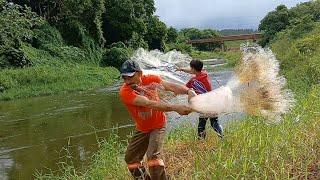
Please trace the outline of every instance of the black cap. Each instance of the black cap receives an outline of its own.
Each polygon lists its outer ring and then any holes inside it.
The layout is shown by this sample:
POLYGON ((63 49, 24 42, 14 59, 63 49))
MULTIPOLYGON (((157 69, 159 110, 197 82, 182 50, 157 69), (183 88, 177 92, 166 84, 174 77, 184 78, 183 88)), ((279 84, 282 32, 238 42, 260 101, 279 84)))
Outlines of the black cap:
POLYGON ((121 76, 132 76, 136 73, 134 72, 141 71, 141 69, 138 63, 132 60, 126 60, 122 65, 120 69, 121 76))

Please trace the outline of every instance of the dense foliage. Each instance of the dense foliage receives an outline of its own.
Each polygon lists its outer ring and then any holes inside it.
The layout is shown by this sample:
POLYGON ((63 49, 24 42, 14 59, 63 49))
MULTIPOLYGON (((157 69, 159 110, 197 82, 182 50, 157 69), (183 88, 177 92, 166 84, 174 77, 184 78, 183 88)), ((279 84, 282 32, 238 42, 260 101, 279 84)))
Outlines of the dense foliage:
MULTIPOLYGON (((13 67, 23 67, 34 64, 23 55, 25 54, 20 47, 23 44, 47 51, 53 56, 60 58, 64 61, 68 59, 75 62, 101 64, 105 64, 106 60, 104 55, 103 62, 101 62, 103 52, 108 51, 109 45, 119 42, 123 42, 126 46, 125 48, 136 49, 140 47, 154 49, 164 50, 167 33, 167 26, 156 16, 154 16, 155 8, 153 0, 126 0, 122 1, 112 0, 87 0, 83 1, 75 0, 65 0, 61 1, 47 0, 34 1, 22 0, 16 0, 10 1, 0 0, 0 21, 1 25, 0 30, 0 68, 13 67), (20 58, 20 60, 15 59, 20 58)), ((109 59, 108 65, 115 66, 119 65, 111 63, 119 60, 109 59)))
MULTIPOLYGON (((301 23, 310 24, 310 22, 315 22, 320 21, 320 0, 311 1, 300 4, 293 8, 289 9, 283 5, 279 5, 275 10, 268 13, 261 21, 259 26, 259 30, 264 32, 264 39, 260 43, 264 46, 268 44, 275 37, 277 33, 289 27, 298 25, 299 23, 301 26, 301 23)), ((307 33, 310 29, 311 27, 305 26, 302 29, 306 28, 307 33)))
POLYGON ((0 9, 0 25, 1 23, 0 30, 0 68, 9 67, 9 66, 18 67, 23 67, 31 64, 30 60, 26 58, 23 51, 21 51, 21 44, 24 42, 31 42, 35 35, 35 33, 31 30, 36 26, 42 24, 43 20, 29 9, 31 8, 24 8, 20 6, 13 4, 7 4, 3 1, 1 1, 0 5, 2 5, 2 9, 0 9))
MULTIPOLYGON (((30 46, 48 52, 53 56, 61 60, 82 63, 119 67, 119 62, 124 61, 121 59, 105 59, 108 58, 116 58, 120 56, 105 56, 110 52, 115 51, 111 44, 121 42, 125 44, 123 51, 131 52, 140 47, 148 49, 157 49, 165 51, 176 49, 185 53, 191 54, 193 50, 210 51, 220 47, 220 44, 201 45, 194 47, 186 43, 189 40, 204 38, 210 38, 220 36, 219 31, 208 29, 201 30, 194 28, 187 28, 179 30, 172 27, 167 27, 155 14, 155 7, 154 0, 86 0, 82 1, 78 0, 63 0, 59 1, 51 0, 41 0, 37 1, 21 0, 0 0, 0 22, 2 26, 0 28, 0 68, 22 67, 36 65, 34 62, 44 64, 40 61, 27 59, 21 45, 30 46)), ((242 32, 248 32, 251 30, 222 30, 221 33, 242 32)))
MULTIPOLYGON (((171 27, 166 31, 168 31, 167 44, 168 42, 167 49, 168 50, 177 49, 177 50, 190 53, 193 49, 192 45, 186 44, 188 40, 211 38, 212 38, 220 36, 219 32, 215 30, 210 29, 206 29, 202 30, 195 28, 185 28, 178 31, 171 27)), ((220 44, 216 43, 217 44, 202 44, 195 47, 195 49, 202 51, 211 51, 215 49, 220 47, 220 44)))
MULTIPOLYGON (((290 9, 280 5, 275 11, 269 13, 261 22, 260 26, 266 33, 263 43, 271 48, 280 62, 281 73, 288 79, 288 86, 294 93, 297 101, 291 112, 285 115, 282 122, 275 124, 267 124, 260 118, 250 116, 241 121, 234 121, 232 125, 226 128, 224 140, 218 139, 213 130, 208 131, 209 137, 204 141, 199 141, 196 137, 196 127, 179 127, 172 131, 166 141, 164 154, 168 172, 173 179, 293 179, 319 179, 320 148, 319 144, 320 134, 320 116, 319 112, 320 104, 320 41, 319 0, 300 4, 290 9), (176 163, 178 159, 181 163, 176 163)), ((123 180, 130 177, 123 161, 118 157, 122 156, 125 149, 118 140, 111 138, 104 146, 95 158, 93 164, 82 173, 75 173, 76 169, 72 167, 60 177, 51 174, 37 177, 41 179, 89 179, 93 177, 97 179, 113 179, 118 178, 123 180)), ((188 39, 199 37, 199 30, 193 29, 183 35, 180 31, 176 40, 170 33, 170 43, 176 43, 180 45, 186 45, 183 41, 188 39)), ((110 47, 124 48, 124 44, 116 44, 110 47)), ((176 31, 171 29, 170 32, 176 31)))
POLYGON ((124 43, 120 42, 112 44, 110 49, 107 49, 102 58, 101 62, 101 66, 113 66, 119 69, 121 68, 122 63, 128 59, 129 59, 129 52, 124 43))
POLYGON ((288 9, 282 5, 278 6, 275 11, 268 13, 266 17, 264 17, 259 26, 260 30, 265 30, 265 38, 262 43, 265 45, 269 45, 275 53, 278 58, 281 62, 281 68, 287 76, 289 80, 289 86, 297 92, 308 92, 315 85, 319 84, 320 80, 320 34, 320 1, 316 0, 299 4, 295 7, 288 9))

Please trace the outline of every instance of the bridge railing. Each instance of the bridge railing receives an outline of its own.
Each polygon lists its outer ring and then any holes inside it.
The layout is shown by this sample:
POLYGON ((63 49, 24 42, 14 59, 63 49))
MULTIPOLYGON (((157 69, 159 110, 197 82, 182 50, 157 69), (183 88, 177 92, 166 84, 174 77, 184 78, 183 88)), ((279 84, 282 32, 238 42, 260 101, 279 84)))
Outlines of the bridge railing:
POLYGON ((220 43, 224 43, 224 41, 228 41, 245 40, 255 40, 260 39, 264 36, 263 35, 262 33, 256 33, 254 34, 247 34, 235 35, 225 36, 210 38, 203 39, 199 39, 191 40, 187 41, 188 44, 196 44, 213 43, 217 42, 220 43))

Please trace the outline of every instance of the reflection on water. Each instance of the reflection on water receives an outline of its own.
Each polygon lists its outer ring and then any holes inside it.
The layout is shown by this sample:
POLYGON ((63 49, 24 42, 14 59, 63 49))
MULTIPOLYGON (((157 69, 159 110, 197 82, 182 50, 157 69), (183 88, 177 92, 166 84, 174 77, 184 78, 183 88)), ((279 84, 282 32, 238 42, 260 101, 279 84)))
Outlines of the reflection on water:
POLYGON ((123 138, 132 130, 133 126, 128 114, 121 103, 119 102, 117 93, 103 92, 93 93, 80 93, 46 97, 32 98, 24 100, 5 102, 0 102, 0 179, 30 179, 36 169, 47 171, 47 168, 53 169, 57 168, 57 163, 64 160, 68 152, 71 153, 73 158, 73 163, 78 167, 84 166, 98 148, 97 141, 97 137, 106 137, 110 133, 116 133, 123 138), (114 127, 120 127, 118 130, 114 127))
MULTIPOLYGON (((65 157, 71 153, 73 164, 78 168, 86 167, 94 152, 98 151, 97 138, 104 138, 113 133, 117 133, 121 138, 125 139, 130 132, 134 129, 133 124, 126 110, 120 101, 117 93, 120 83, 118 83, 112 87, 92 92, 69 94, 45 97, 39 97, 7 102, 0 102, 0 179, 30 179, 37 169, 46 172, 58 169, 58 162, 65 162, 69 159, 65 157)), ((175 113, 168 113, 168 130, 174 128, 177 124, 187 122, 197 123, 197 116, 194 112, 191 115, 182 117, 175 113)), ((213 79, 213 87, 217 87, 225 84, 232 75, 231 71, 209 74, 213 79), (216 82, 219 81, 220 85, 216 82)), ((239 118, 239 115, 232 116, 222 115, 219 118, 223 124, 229 119, 239 118)), ((186 100, 186 97, 177 97, 181 99, 186 100)))

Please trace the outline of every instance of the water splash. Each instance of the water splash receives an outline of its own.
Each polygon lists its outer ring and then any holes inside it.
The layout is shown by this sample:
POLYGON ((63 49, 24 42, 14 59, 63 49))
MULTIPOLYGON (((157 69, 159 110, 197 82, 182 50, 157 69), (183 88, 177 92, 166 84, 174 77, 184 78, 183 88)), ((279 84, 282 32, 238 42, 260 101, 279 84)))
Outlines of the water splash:
MULTIPOLYGON (((281 121, 281 115, 289 111, 294 103, 293 94, 288 90, 284 88, 286 81, 284 77, 279 75, 279 63, 273 54, 270 49, 266 49, 256 46, 242 46, 243 58, 239 65, 235 69, 235 75, 228 81, 226 85, 205 94, 199 95, 190 100, 190 104, 193 109, 198 112, 208 114, 215 114, 239 112, 244 112, 248 114, 263 116, 271 122, 281 121)), ((151 51, 147 51, 143 49, 138 49, 132 58, 140 64, 143 69, 144 74, 153 74, 158 75, 165 79, 183 84, 191 77, 189 74, 176 71, 176 66, 188 67, 192 58, 175 50, 167 53, 163 53, 157 50, 151 51)), ((170 100, 173 96, 172 94, 164 93, 164 88, 159 86, 157 90, 162 100, 170 100)), ((148 89, 150 87, 144 87, 148 89)))
POLYGON ((176 71, 176 67, 187 67, 192 58, 189 55, 183 54, 180 52, 175 50, 165 53, 160 52, 159 50, 155 50, 149 51, 139 48, 135 53, 131 59, 134 60, 139 63, 139 64, 143 69, 143 73, 146 74, 151 74, 158 75, 165 79, 177 82, 181 84, 185 84, 185 83, 190 77, 190 75, 186 73, 182 72, 178 72, 176 71))
POLYGON ((284 88, 286 81, 284 77, 279 74, 279 63, 273 54, 270 49, 266 49, 256 46, 242 46, 243 57, 241 62, 235 69, 235 75, 227 84, 227 85, 205 94, 199 95, 191 99, 190 103, 193 109, 199 112, 210 114, 237 112, 245 112, 248 114, 265 116, 270 122, 276 122, 281 120, 281 115, 289 111, 292 106, 293 106, 294 102, 293 94, 288 90, 284 88))

